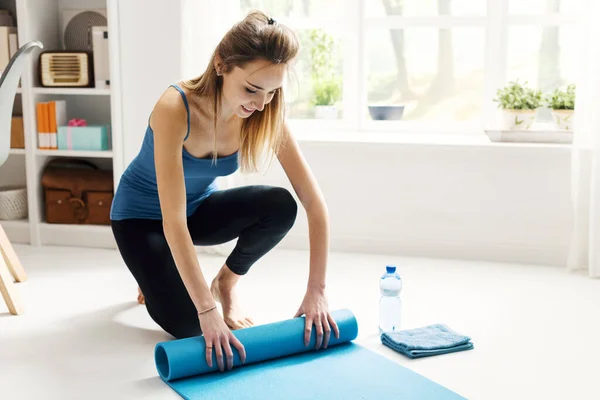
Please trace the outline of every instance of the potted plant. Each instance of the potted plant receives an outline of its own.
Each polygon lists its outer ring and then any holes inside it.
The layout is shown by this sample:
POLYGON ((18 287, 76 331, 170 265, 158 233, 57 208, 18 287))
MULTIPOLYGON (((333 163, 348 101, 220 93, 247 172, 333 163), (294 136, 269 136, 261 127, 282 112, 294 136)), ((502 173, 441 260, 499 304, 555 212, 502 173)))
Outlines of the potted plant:
POLYGON ((339 99, 341 95, 341 82, 337 79, 330 77, 331 78, 313 81, 313 91, 314 93, 312 103, 315 108, 315 118, 326 119, 337 119, 337 108, 335 104, 339 99))
POLYGON ((333 37, 320 29, 315 29, 310 32, 311 49, 310 47, 311 63, 311 77, 313 92, 311 102, 315 109, 315 118, 320 118, 337 119, 337 109, 336 104, 341 98, 341 79, 335 75, 334 66, 334 42, 333 37))
POLYGON ((532 89, 527 86, 527 82, 521 85, 518 81, 508 82, 510 83, 503 88, 497 90, 497 97, 492 101, 499 102, 498 108, 503 109, 503 114, 504 128, 511 130, 528 130, 535 121, 537 110, 541 105, 543 100, 541 91, 532 89))
POLYGON ((547 105, 551 110, 553 120, 558 128, 558 129, 570 131, 574 129, 574 111, 576 92, 576 88, 574 84, 569 84, 566 88, 562 89, 558 88, 553 92, 548 94, 545 99, 547 105))

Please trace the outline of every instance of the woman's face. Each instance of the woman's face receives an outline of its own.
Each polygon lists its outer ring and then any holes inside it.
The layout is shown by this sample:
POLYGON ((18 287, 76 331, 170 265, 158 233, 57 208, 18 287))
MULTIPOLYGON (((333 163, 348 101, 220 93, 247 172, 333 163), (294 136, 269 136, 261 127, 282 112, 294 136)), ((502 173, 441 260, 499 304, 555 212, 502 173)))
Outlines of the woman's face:
POLYGON ((243 68, 235 66, 231 72, 223 74, 223 89, 224 107, 227 107, 223 111, 232 116, 236 115, 241 118, 247 118, 255 112, 260 112, 272 100, 276 90, 279 90, 283 84, 286 70, 285 65, 275 64, 265 60, 257 60, 246 64, 243 68))

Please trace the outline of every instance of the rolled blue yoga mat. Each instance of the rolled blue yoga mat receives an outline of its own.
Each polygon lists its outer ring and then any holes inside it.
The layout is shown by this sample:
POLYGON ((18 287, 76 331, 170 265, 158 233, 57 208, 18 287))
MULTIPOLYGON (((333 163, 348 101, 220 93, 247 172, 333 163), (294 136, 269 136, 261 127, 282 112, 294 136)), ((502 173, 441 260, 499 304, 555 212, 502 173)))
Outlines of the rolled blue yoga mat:
POLYGON ((203 336, 158 343, 155 348, 155 362, 160 378, 183 398, 187 400, 206 399, 330 399, 378 399, 393 398, 428 400, 464 399, 465 398, 432 381, 380 355, 352 342, 358 336, 358 323, 351 311, 344 309, 331 312, 340 330, 340 338, 336 339, 332 330, 328 348, 315 350, 316 333, 313 328, 309 345, 304 347, 304 316, 263 325, 232 331, 246 349, 246 362, 242 365, 236 348, 232 346, 234 354, 234 366, 232 370, 219 371, 213 349, 213 368, 207 366, 205 352, 205 341, 203 336))

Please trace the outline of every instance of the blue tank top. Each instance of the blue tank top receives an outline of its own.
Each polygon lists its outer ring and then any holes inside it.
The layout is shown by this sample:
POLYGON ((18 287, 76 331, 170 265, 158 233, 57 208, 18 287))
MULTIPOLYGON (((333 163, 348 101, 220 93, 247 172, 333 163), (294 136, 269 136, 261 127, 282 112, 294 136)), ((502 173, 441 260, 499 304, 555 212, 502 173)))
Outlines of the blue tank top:
MULTIPOLYGON (((153 132, 149 122, 140 151, 123 173, 114 196, 109 217, 114 220, 119 220, 132 218, 153 219, 163 219, 159 201, 154 160, 154 151, 153 132)), ((230 175, 238 169, 238 152, 228 156, 218 158, 214 164, 212 158, 198 158, 191 155, 183 148, 183 166, 186 194, 187 216, 190 216, 209 195, 218 189, 215 181, 217 177, 230 175)), ((187 112, 187 132, 184 141, 189 137, 190 127, 190 111, 186 96, 182 89, 176 85, 169 85, 176 88, 182 96, 187 112)))

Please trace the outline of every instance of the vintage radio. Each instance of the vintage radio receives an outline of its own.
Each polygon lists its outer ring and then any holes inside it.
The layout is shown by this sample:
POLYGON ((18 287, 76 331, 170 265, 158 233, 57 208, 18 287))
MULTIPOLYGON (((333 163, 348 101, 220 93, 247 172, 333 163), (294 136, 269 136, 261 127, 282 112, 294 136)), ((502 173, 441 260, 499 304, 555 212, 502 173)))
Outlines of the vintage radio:
POLYGON ((94 87, 93 64, 92 51, 68 51, 60 50, 58 51, 48 51, 40 53, 40 60, 39 64, 41 85, 45 87, 94 87))

